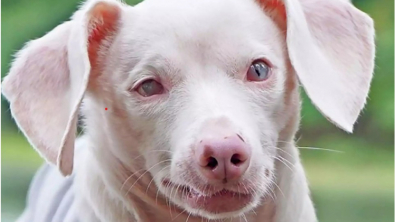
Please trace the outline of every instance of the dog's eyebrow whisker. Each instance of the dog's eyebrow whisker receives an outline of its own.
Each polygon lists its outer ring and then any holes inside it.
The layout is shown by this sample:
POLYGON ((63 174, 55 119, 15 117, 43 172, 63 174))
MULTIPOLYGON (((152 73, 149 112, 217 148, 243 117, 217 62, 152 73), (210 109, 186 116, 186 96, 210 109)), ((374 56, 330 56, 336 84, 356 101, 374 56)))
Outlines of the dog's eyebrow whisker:
POLYGON ((319 150, 332 152, 339 153, 346 153, 343 151, 331 149, 322 148, 314 147, 298 147, 296 148, 302 149, 315 150, 319 150))

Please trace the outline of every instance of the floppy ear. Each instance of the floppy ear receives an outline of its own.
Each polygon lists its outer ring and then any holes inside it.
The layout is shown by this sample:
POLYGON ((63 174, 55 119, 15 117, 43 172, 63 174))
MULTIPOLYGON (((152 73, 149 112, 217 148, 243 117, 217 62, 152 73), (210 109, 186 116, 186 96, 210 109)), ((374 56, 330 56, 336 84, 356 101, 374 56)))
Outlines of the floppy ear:
POLYGON ((103 47, 102 40, 109 41, 116 31, 121 11, 121 4, 114 0, 98 0, 86 2, 70 21, 63 23, 41 38, 31 41, 17 54, 9 73, 5 78, 2 84, 2 91, 5 97, 9 100, 12 114, 20 128, 34 148, 50 163, 57 164, 63 175, 71 175, 73 167, 74 143, 77 126, 78 109, 88 85, 88 81, 94 81, 90 75, 97 65, 98 53, 103 47))
POLYGON ((286 38, 289 57, 292 65, 307 94, 320 112, 336 125, 346 131, 352 132, 353 126, 365 104, 373 74, 375 49, 374 40, 374 27, 372 19, 367 15, 355 8, 348 0, 259 0, 260 4, 273 15, 275 21, 286 29, 286 38))

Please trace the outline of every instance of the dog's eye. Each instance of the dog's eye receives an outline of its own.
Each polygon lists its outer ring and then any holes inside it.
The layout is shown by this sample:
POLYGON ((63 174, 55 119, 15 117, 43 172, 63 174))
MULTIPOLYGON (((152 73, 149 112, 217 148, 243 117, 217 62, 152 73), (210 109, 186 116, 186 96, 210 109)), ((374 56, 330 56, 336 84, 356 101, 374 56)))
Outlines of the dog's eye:
POLYGON ((144 97, 149 97, 154 95, 161 94, 163 93, 164 89, 162 84, 152 79, 150 79, 141 83, 136 89, 137 92, 144 97))
POLYGON ((253 62, 249 69, 247 73, 247 80, 250 81, 263 81, 268 79, 270 75, 271 70, 269 65, 265 62, 260 60, 256 60, 258 61, 253 62))

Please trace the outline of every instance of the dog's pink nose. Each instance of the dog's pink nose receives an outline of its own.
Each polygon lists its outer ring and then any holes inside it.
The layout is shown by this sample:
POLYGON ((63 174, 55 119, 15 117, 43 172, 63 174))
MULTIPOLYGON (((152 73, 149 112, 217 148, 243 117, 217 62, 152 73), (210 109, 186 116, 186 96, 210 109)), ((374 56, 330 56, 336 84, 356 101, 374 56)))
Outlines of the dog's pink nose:
POLYGON ((245 172, 249 166, 250 162, 251 151, 250 148, 239 135, 217 139, 206 139, 199 142, 195 155, 199 168, 199 169, 207 179, 217 181, 230 181, 239 179, 245 172))

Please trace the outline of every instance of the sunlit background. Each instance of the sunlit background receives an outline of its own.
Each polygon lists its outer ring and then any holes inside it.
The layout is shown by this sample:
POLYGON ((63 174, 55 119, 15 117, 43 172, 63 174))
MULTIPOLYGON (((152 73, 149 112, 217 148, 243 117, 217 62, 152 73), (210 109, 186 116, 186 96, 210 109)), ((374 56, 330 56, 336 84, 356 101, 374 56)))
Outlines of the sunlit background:
MULTIPOLYGON (((375 75, 372 86, 368 104, 357 124, 354 134, 350 135, 339 130, 325 120, 314 108, 308 99, 304 97, 301 129, 298 138, 303 162, 306 169, 318 215, 321 222, 389 222, 394 220, 394 174, 393 170, 394 150, 393 144, 394 126, 394 2, 390 0, 354 0, 354 4, 359 8, 373 17, 377 33, 377 55, 375 75), (342 152, 327 151, 323 149, 337 150, 342 152)), ((9 69, 12 56, 27 41, 41 36, 69 17, 79 4, 80 0, 2 0, 1 71, 2 78, 6 75, 9 69)), ((1 209, 2 221, 14 221, 24 208, 26 194, 30 180, 42 161, 18 130, 11 118, 8 105, 3 97, 2 102, 2 142, 2 160, 1 209)), ((126 1, 131 5, 139 1, 126 1)))

